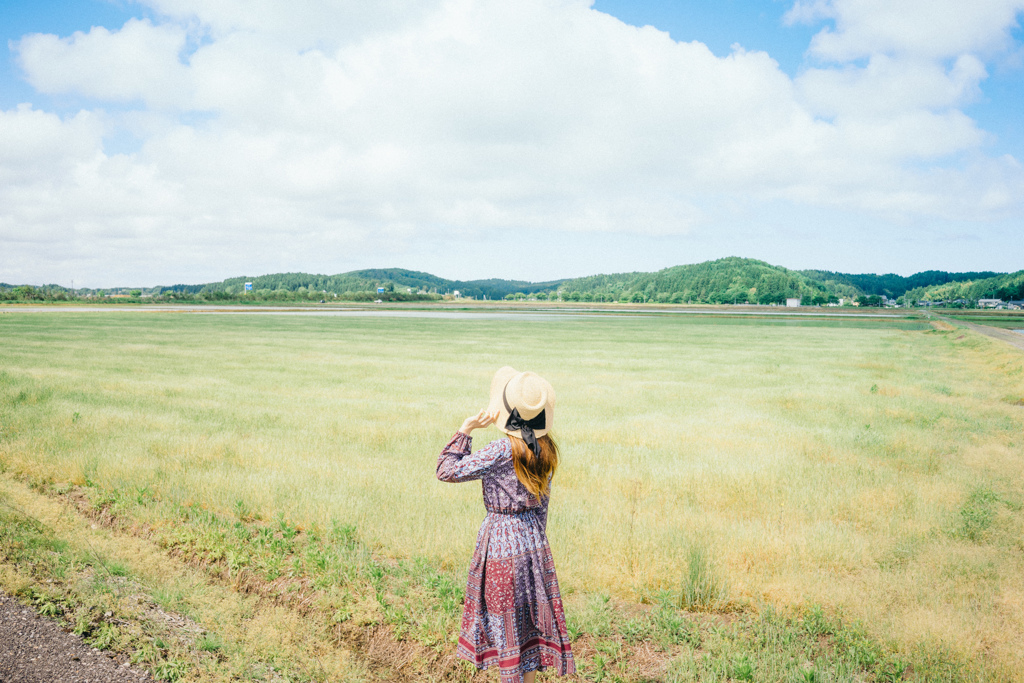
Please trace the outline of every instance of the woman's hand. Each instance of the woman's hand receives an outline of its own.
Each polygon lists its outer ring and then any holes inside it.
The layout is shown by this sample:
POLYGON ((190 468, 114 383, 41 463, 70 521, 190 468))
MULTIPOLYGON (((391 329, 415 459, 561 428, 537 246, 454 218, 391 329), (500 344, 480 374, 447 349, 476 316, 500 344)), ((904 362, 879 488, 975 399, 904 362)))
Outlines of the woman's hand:
POLYGON ((467 417, 459 431, 465 435, 469 436, 474 429, 483 428, 492 425, 497 419, 498 415, 498 411, 489 414, 486 409, 482 409, 477 415, 473 416, 467 417))

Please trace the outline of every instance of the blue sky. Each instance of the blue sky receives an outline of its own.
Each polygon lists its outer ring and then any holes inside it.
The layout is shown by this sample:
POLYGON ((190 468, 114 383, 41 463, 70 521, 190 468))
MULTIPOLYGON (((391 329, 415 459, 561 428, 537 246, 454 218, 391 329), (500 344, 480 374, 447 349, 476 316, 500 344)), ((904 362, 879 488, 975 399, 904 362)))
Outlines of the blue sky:
POLYGON ((804 26, 784 26, 783 19, 789 4, 770 0, 723 0, 719 2, 675 1, 662 2, 626 0, 599 0, 592 6, 598 10, 613 15, 625 22, 637 26, 651 25, 670 34, 674 40, 685 42, 699 41, 708 46, 716 55, 725 56, 732 52, 732 45, 738 44, 751 51, 764 51, 771 55, 788 74, 795 75, 804 60, 804 54, 816 28, 804 26))
POLYGON ((94 286, 171 284, 284 271, 335 273, 364 267, 405 267, 462 279, 497 277, 533 280, 659 268, 738 254, 789 267, 908 274, 926 269, 1011 271, 1024 268, 1021 228, 1024 217, 1024 134, 1019 123, 1024 97, 1024 0, 905 0, 726 0, 718 3, 611 0, 522 0, 516 3, 366 0, 357 3, 212 0, 5 1, 0 23, 7 40, 0 80, 0 281, 94 286))

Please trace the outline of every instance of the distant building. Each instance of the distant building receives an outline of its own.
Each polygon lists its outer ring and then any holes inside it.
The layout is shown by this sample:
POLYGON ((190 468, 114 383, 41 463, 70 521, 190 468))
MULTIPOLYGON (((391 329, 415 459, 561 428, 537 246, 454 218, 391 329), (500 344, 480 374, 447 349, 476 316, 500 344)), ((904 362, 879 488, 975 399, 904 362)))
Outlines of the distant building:
POLYGON ((799 307, 801 304, 801 298, 786 298, 786 307, 799 307))
POLYGON ((978 308, 996 308, 1000 307, 1004 302, 1000 299, 978 299, 978 308))
POLYGON ((1011 310, 1024 310, 1024 300, 1012 300, 1007 302, 1007 308, 1011 310))
POLYGON ((461 294, 459 290, 454 290, 453 293, 453 297, 456 298, 460 298, 461 296, 461 294))

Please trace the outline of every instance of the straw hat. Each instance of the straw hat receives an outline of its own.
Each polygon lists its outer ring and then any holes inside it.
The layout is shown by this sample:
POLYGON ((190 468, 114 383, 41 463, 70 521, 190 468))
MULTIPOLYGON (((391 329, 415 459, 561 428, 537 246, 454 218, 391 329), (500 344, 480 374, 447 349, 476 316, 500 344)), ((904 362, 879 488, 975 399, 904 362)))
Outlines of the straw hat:
POLYGON ((547 434, 552 429, 555 394, 553 387, 540 376, 532 372, 519 372, 507 365, 496 372, 491 383, 488 412, 499 412, 495 426, 504 433, 531 441, 522 434, 522 427, 511 429, 518 421, 510 420, 514 410, 520 419, 530 424, 534 436, 538 438, 547 434))

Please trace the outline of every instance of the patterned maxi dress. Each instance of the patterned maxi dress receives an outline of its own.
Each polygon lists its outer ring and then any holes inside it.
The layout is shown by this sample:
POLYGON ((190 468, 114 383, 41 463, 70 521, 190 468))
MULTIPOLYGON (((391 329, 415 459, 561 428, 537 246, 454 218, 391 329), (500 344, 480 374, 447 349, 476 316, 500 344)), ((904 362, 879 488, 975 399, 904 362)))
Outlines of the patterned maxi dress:
POLYGON ((457 483, 482 478, 483 498, 487 513, 479 531, 470 567, 457 654, 481 669, 498 665, 501 683, 521 683, 525 672, 551 667, 560 675, 573 674, 575 670, 553 559, 546 535, 548 499, 539 500, 527 491, 515 474, 509 439, 500 439, 471 454, 471 437, 457 432, 440 454, 437 465, 437 478, 442 481, 457 483))

